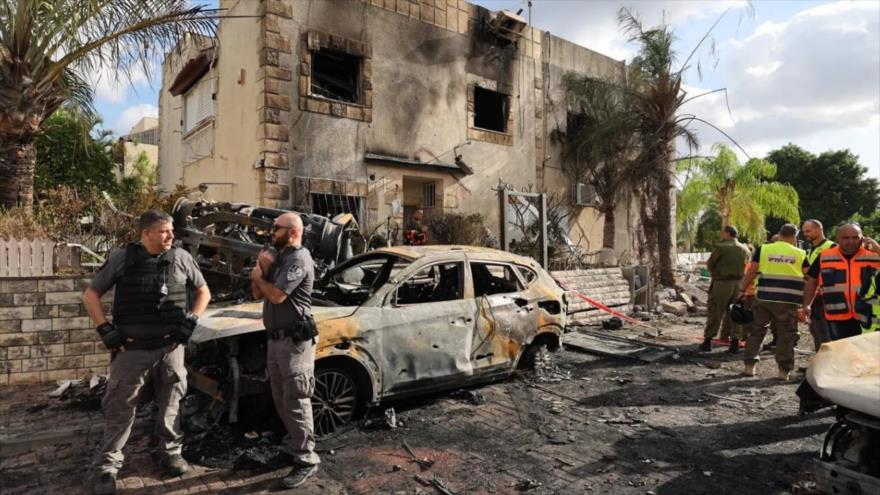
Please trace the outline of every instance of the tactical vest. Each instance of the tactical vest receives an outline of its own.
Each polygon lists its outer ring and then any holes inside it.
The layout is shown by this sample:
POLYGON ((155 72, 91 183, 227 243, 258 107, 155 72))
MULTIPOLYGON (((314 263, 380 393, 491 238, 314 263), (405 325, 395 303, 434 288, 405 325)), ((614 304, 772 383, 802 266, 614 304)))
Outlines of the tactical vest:
POLYGON ((761 246, 758 270, 760 274, 756 296, 757 300, 801 305, 805 283, 802 266, 807 254, 803 251, 782 240, 761 246))
POLYGON ((825 250, 835 246, 835 243, 828 239, 824 239, 826 240, 818 246, 812 248, 808 255, 807 260, 809 265, 812 265, 822 252, 825 250))
POLYGON ((174 265, 177 248, 173 248, 158 256, 151 256, 141 244, 129 244, 126 249, 123 273, 116 282, 113 309, 113 321, 124 335, 126 325, 136 325, 140 327, 156 326, 156 334, 153 338, 163 338, 168 332, 168 326, 181 322, 187 312, 187 291, 185 283, 174 283, 173 277, 174 265))
POLYGON ((821 288, 825 311, 825 318, 829 321, 843 321, 858 318, 855 309, 857 299, 862 287, 862 281, 870 283, 869 275, 872 269, 880 268, 880 256, 862 247, 849 259, 845 257, 838 246, 824 251, 819 256, 820 269, 819 282, 821 288))
POLYGON ((855 308, 859 318, 863 334, 875 331, 880 331, 880 269, 874 269, 870 275, 870 281, 860 295, 855 308))

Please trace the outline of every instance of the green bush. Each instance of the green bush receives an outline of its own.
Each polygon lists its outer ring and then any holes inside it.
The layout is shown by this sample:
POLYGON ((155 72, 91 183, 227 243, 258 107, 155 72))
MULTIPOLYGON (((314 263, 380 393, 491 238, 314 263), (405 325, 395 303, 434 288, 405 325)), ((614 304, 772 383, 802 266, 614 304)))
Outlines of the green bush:
POLYGON ((429 241, 434 244, 482 245, 484 220, 482 214, 472 214, 468 215, 457 213, 447 213, 432 217, 428 223, 428 227, 430 235, 429 241))

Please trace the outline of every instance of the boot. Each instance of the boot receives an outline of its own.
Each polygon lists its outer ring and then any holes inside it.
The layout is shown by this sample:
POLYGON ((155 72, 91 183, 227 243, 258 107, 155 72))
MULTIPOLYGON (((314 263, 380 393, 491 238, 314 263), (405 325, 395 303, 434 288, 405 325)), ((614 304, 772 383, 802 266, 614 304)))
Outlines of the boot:
POLYGON ((117 495, 116 480, 116 473, 105 473, 100 474, 96 480, 93 490, 95 495, 117 495))
POLYGON ((711 338, 705 338, 701 345, 699 347, 699 351, 704 352, 709 352, 713 349, 712 348, 711 338))
POLYGON ((179 454, 171 454, 164 458, 161 465, 167 475, 176 477, 184 474, 189 471, 190 467, 186 460, 179 454))
POLYGON ((752 362, 754 363, 745 363, 744 374, 745 376, 750 377, 754 377, 756 374, 756 363, 752 362))
POLYGON ((784 370, 780 368, 778 374, 777 378, 782 381, 789 381, 791 378, 791 370, 784 370))
POLYGON ((739 353, 740 349, 739 344, 739 339, 737 338, 731 338, 730 344, 729 345, 728 352, 732 354, 736 354, 739 353))
POLYGON ((282 484, 284 488, 289 489, 295 488, 305 483, 306 480, 315 474, 318 470, 318 465, 311 465, 309 466, 297 466, 293 467, 289 474, 282 479, 282 484))

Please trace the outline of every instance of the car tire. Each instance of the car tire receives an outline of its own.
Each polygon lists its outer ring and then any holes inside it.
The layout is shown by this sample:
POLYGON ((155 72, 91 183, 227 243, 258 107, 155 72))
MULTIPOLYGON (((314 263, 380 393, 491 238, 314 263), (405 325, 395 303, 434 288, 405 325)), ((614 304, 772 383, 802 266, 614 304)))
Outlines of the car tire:
POLYGON ((539 341, 533 343, 527 347, 519 361, 519 369, 534 369, 538 356, 546 356, 551 354, 556 349, 552 349, 550 345, 547 341, 539 341))
POLYGON ((355 419, 361 405, 363 392, 358 389, 358 382, 352 372, 346 369, 335 367, 318 368, 315 373, 315 389, 312 398, 312 406, 315 435, 319 438, 326 438, 336 433, 355 419))

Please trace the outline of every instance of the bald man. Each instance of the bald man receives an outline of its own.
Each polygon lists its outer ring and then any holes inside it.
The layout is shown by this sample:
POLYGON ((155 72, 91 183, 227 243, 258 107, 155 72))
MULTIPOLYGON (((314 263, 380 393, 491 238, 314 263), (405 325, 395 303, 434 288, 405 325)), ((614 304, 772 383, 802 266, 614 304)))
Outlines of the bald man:
POLYGON ((821 298, 824 305, 824 315, 831 340, 836 340, 861 334, 859 315, 864 309, 860 304, 858 296, 861 286, 870 281, 862 278, 873 270, 880 269, 880 245, 874 240, 864 237, 860 225, 853 223, 847 223, 837 228, 836 237, 837 246, 823 250, 809 268, 803 299, 803 311, 809 315, 818 287, 822 288, 821 298))
POLYGON ((272 229, 272 240, 278 256, 266 250, 260 253, 257 264, 251 274, 253 295, 257 299, 264 298, 263 319, 267 334, 267 366, 274 403, 288 434, 284 439, 286 452, 293 457, 294 465, 289 474, 282 479, 282 485, 288 489, 299 486, 316 473, 320 460, 314 449, 315 443, 311 401, 315 385, 314 368, 317 331, 311 312, 311 293, 314 280, 314 263, 308 250, 302 247, 303 223, 296 213, 285 213, 275 220, 272 229))

